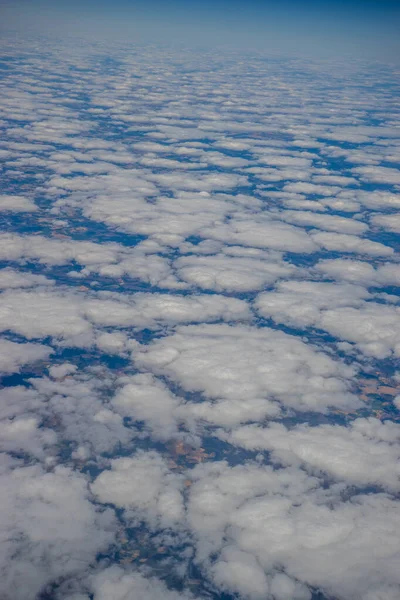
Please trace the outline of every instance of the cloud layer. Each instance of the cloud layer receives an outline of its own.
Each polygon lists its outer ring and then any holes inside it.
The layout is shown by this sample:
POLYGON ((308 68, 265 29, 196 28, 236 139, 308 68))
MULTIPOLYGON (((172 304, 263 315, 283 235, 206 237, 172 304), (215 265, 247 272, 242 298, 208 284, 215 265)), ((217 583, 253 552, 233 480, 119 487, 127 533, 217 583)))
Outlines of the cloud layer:
POLYGON ((3 39, 0 94, 1 223, 0 238, 0 441, 1 512, 0 595, 5 600, 191 600, 195 598, 262 600, 397 600, 400 595, 399 443, 400 267, 398 256, 400 120, 394 97, 398 73, 392 65, 275 57, 262 54, 196 51, 108 42, 3 39))

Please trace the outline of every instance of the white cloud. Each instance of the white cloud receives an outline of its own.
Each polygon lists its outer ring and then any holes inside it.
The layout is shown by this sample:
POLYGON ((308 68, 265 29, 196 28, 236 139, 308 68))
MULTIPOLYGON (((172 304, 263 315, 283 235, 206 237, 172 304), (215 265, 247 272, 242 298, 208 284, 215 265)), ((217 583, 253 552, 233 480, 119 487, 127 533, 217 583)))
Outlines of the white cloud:
POLYGON ((91 588, 94 594, 94 600, 128 600, 191 600, 193 597, 190 593, 180 592, 169 590, 163 582, 153 577, 148 578, 137 572, 124 571, 121 567, 113 566, 105 569, 101 572, 91 578, 91 588))
POLYGON ((394 254, 394 249, 379 242, 373 241, 353 235, 327 232, 318 232, 316 233, 311 233, 312 239, 322 247, 330 251, 337 251, 345 253, 355 253, 376 256, 389 256, 394 254))
MULTIPOLYGON (((232 327, 224 325, 180 326, 174 335, 160 339, 147 346, 142 346, 133 353, 134 363, 141 369, 148 369, 155 373, 164 375, 179 383, 185 390, 201 392, 218 402, 211 404, 194 404, 192 411, 212 421, 214 411, 221 409, 224 422, 229 426, 234 420, 238 423, 250 420, 259 420, 275 411, 273 404, 278 401, 284 406, 304 410, 316 410, 324 412, 331 406, 357 406, 359 401, 347 391, 346 379, 352 377, 353 370, 306 345, 299 338, 266 328, 261 329, 239 326, 232 327), (219 401, 225 401, 220 407, 219 401)), ((221 417, 216 421, 221 425, 221 417)))
POLYGON ((32 200, 23 196, 2 194, 0 197, 0 212, 33 212, 39 209, 32 200))
POLYGON ((380 210, 385 208, 390 209, 396 209, 400 208, 400 195, 384 190, 373 190, 371 191, 359 190, 353 191, 343 191, 338 194, 337 198, 350 203, 354 200, 371 210, 380 210))
MULTIPOLYGON (((346 501, 340 498, 341 487, 323 490, 314 479, 299 469, 282 469, 274 471, 269 467, 258 467, 252 464, 230 467, 222 463, 195 467, 193 472, 194 484, 190 489, 188 509, 188 522, 198 538, 197 548, 198 559, 208 571, 233 592, 240 590, 245 596, 259 598, 263 579, 263 571, 268 575, 275 574, 269 582, 278 590, 293 590, 293 597, 308 598, 307 590, 296 582, 302 582, 322 590, 325 594, 345 598, 362 598, 374 588, 377 597, 389 586, 398 591, 400 583, 395 566, 399 546, 398 533, 400 524, 395 501, 382 494, 358 496, 346 501), (254 572, 249 576, 249 570, 240 583, 232 573, 236 556, 241 552, 248 554, 246 561, 242 560, 244 570, 246 563, 253 565, 254 572), (222 564, 220 568, 210 566, 209 556, 221 553, 222 563, 231 558, 231 564, 222 564), (287 575, 289 581, 274 581, 277 567, 287 575), (224 554, 225 547, 233 548, 233 557, 224 554), (387 541, 381 545, 382 535, 387 541)), ((265 582, 264 595, 269 591, 265 582)))
POLYGON ((263 293, 258 298, 256 305, 261 315, 273 318, 276 322, 301 327, 313 326, 326 331, 337 338, 358 344, 359 349, 367 355, 382 358, 390 356, 392 352, 399 356, 400 348, 398 340, 399 332, 399 308, 366 301, 369 295, 365 288, 348 284, 339 284, 316 282, 284 282, 279 284, 276 291, 263 293))
POLYGON ((371 219, 372 224, 379 227, 383 228, 384 230, 393 232, 400 233, 400 213, 394 213, 396 214, 379 215, 373 216, 371 219))
POLYGON ((266 449, 272 451, 273 460, 286 465, 298 466, 302 465, 312 473, 323 472, 340 481, 359 486, 378 485, 391 492, 399 491, 400 483, 399 454, 400 450, 400 425, 387 421, 383 424, 377 419, 357 419, 348 426, 330 425, 320 425, 316 427, 310 427, 306 425, 297 425, 291 430, 277 423, 264 428, 254 425, 245 426, 234 431, 227 438, 231 443, 240 445, 248 449, 266 449))
POLYGON ((0 269, 0 289, 33 287, 43 285, 51 285, 55 282, 42 275, 37 275, 27 272, 16 271, 16 270, 10 268, 0 269))
POLYGON ((0 371, 3 373, 12 373, 20 371, 21 366, 25 364, 47 359, 52 352, 51 348, 45 345, 26 343, 15 343, 5 339, 0 339, 0 371))
POLYGON ((292 192, 311 195, 332 196, 339 192, 341 188, 336 186, 320 185, 312 183, 304 182, 299 182, 295 183, 290 183, 285 185, 283 189, 288 192, 292 192))
POLYGON ((351 170, 353 173, 359 175, 363 179, 370 182, 386 184, 400 184, 400 171, 397 169, 387 167, 377 166, 363 166, 361 167, 357 167, 351 170))
POLYGON ((12 420, 5 420, 0 422, 0 432, 1 442, 0 446, 2 451, 19 454, 23 452, 38 458, 44 458, 46 451, 49 453, 49 448, 54 447, 57 441, 57 437, 54 431, 46 428, 42 428, 39 420, 34 417, 26 417, 22 416, 21 418, 15 418, 12 420))
POLYGON ((378 358, 384 358, 390 356, 392 352, 398 357, 400 353, 399 335, 400 324, 399 320, 400 308, 378 304, 372 302, 358 309, 352 308, 339 308, 325 313, 321 322, 321 328, 327 330, 333 335, 351 342, 356 343, 362 352, 369 356, 374 356, 378 358))
POLYGON ((122 386, 112 400, 112 405, 115 410, 124 416, 128 416, 137 421, 144 421, 151 429, 153 437, 166 441, 178 435, 178 422, 185 419, 185 411, 179 411, 182 400, 172 394, 168 388, 160 381, 150 374, 137 374, 130 377, 124 377, 119 382, 122 386))
POLYGON ((45 290, 39 291, 8 290, 2 293, 2 305, 0 309, 0 327, 2 331, 10 330, 29 338, 43 338, 50 335, 59 338, 75 339, 78 345, 91 343, 91 325, 80 315, 80 301, 78 296, 73 294, 64 295, 51 293, 45 290), (29 305, 29 311, 26 310, 29 305))
POLYGON ((261 216, 257 218, 246 218, 234 220, 230 220, 229 224, 217 224, 212 227, 206 228, 202 231, 202 236, 218 240, 227 243, 239 244, 245 246, 252 246, 258 248, 269 248, 277 250, 304 253, 310 253, 316 250, 317 246, 312 239, 303 229, 261 216))
POLYGON ((400 285, 400 265, 395 263, 385 263, 374 268, 370 263, 362 261, 347 259, 327 259, 319 261, 315 266, 315 269, 324 274, 330 278, 337 279, 338 281, 343 280, 358 284, 382 286, 389 285, 400 285))
POLYGON ((228 592, 233 591, 237 593, 242 597, 259 598, 265 598, 269 588, 268 580, 266 575, 254 556, 248 553, 240 551, 238 548, 226 546, 222 551, 219 559, 211 569, 212 577, 218 588, 228 592))
POLYGON ((92 491, 98 500, 104 503, 110 503, 123 508, 132 509, 138 517, 148 521, 151 527, 176 527, 183 516, 183 504, 180 490, 183 484, 182 477, 169 471, 166 464, 160 455, 155 452, 137 452, 133 457, 115 459, 111 461, 111 470, 105 470, 99 475, 91 486, 92 491))
POLYGON ((278 259, 274 261, 272 256, 268 261, 268 255, 259 258, 241 257, 230 257, 226 253, 213 256, 189 256, 179 258, 174 265, 180 277, 186 281, 202 288, 218 291, 248 291, 262 288, 278 279, 289 276, 296 272, 296 268, 278 259))
POLYGON ((255 305, 261 315, 272 317, 275 321, 301 327, 320 326, 321 311, 341 307, 353 306, 357 307, 363 304, 364 299, 369 298, 369 293, 362 287, 346 283, 338 284, 321 282, 301 281, 290 281, 277 284, 276 290, 263 293, 258 296, 255 305))
POLYGON ((288 210, 280 213, 281 219, 300 225, 304 225, 313 226, 320 229, 348 234, 362 234, 369 228, 366 224, 358 220, 346 218, 334 215, 328 215, 315 213, 304 211, 292 211, 288 210))
POLYGON ((137 293, 130 298, 126 295, 122 296, 114 295, 108 301, 107 297, 90 300, 86 303, 85 312, 91 321, 100 325, 125 326, 135 325, 141 327, 157 328, 161 325, 173 325, 181 323, 205 322, 219 320, 233 321, 240 320, 248 320, 250 316, 249 308, 246 302, 242 300, 216 295, 183 296, 166 294, 149 294, 137 293))
POLYGON ((1 596, 7 600, 34 600, 45 585, 61 577, 74 577, 94 561, 97 553, 107 548, 113 542, 115 525, 110 511, 99 512, 89 500, 89 494, 85 478, 64 467, 57 467, 55 471, 46 473, 39 467, 16 468, 13 472, 2 475, 1 493, 2 499, 1 523, 2 551, 0 558, 1 577, 0 582, 1 596))
POLYGON ((85 460, 90 457, 96 458, 99 454, 113 451, 119 447, 124 446, 130 447, 132 441, 137 435, 137 430, 125 427, 121 416, 112 410, 109 399, 116 381, 111 374, 102 368, 93 366, 89 371, 72 371, 71 366, 65 364, 59 365, 62 369, 57 371, 55 381, 46 377, 38 378, 32 378, 30 382, 32 386, 38 393, 41 401, 39 405, 41 414, 57 431, 62 438, 72 444, 72 448, 78 452, 77 457, 79 461, 80 452, 78 448, 84 448, 84 455, 80 457, 85 460))
MULTIPOLYGON (((78 293, 65 290, 55 292, 51 289, 41 288, 30 291, 20 290, 8 290, 2 293, 2 305, 0 311, 0 331, 13 331, 30 339, 51 336, 67 345, 90 346, 94 341, 94 327, 100 328, 108 326, 121 327, 151 328, 156 329, 164 325, 173 325, 178 323, 193 322, 250 320, 250 312, 247 303, 242 300, 215 295, 205 295, 193 297, 175 296, 167 294, 138 294, 130 296, 118 294, 103 294, 89 296, 82 292, 78 293), (29 304, 30 310, 25 309, 29 304)), ((98 342, 105 344, 107 338, 102 337, 98 342)))

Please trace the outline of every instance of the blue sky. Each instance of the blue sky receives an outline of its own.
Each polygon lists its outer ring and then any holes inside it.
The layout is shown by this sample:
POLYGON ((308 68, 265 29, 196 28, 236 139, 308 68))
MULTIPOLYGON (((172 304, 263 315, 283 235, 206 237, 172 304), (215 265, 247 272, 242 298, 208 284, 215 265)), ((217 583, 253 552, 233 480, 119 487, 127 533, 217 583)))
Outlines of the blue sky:
POLYGON ((400 25, 400 5, 394 0, 373 0, 355 1, 333 0, 322 1, 268 0, 216 0, 212 2, 208 0, 172 0, 168 2, 135 0, 83 0, 61 0, 55 3, 47 0, 15 0, 1 2, 3 29, 72 35, 97 36, 111 38, 126 38, 142 41, 191 44, 207 47, 226 46, 237 48, 254 48, 288 54, 346 55, 396 60, 400 54, 400 45, 398 33, 400 25))

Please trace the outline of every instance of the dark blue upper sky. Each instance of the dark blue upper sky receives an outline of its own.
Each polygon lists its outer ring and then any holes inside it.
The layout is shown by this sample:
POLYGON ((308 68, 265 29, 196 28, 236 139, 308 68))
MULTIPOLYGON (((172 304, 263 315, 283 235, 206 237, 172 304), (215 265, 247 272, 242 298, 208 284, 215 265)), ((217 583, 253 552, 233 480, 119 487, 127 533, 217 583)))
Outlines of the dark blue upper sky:
POLYGON ((349 55, 397 60, 400 55, 399 29, 400 23, 400 3, 395 0, 305 0, 229 0, 172 0, 168 2, 156 0, 60 0, 56 3, 45 0, 4 0, 0 3, 2 30, 33 30, 43 33, 90 35, 118 38, 131 38, 139 41, 192 43, 203 46, 227 45, 238 48, 257 48, 287 54, 349 55))

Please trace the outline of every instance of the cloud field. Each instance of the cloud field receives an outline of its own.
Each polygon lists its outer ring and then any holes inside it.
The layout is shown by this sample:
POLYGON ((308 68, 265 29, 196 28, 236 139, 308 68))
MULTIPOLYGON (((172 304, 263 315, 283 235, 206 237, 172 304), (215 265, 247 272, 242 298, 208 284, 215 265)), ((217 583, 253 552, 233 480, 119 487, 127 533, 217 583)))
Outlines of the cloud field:
POLYGON ((0 441, 1 514, 0 597, 6 600, 397 600, 400 596, 400 330, 398 233, 400 229, 400 115, 397 103, 398 70, 388 64, 270 58, 257 54, 180 51, 155 46, 12 40, 2 40, 0 95, 0 223, 0 441))

